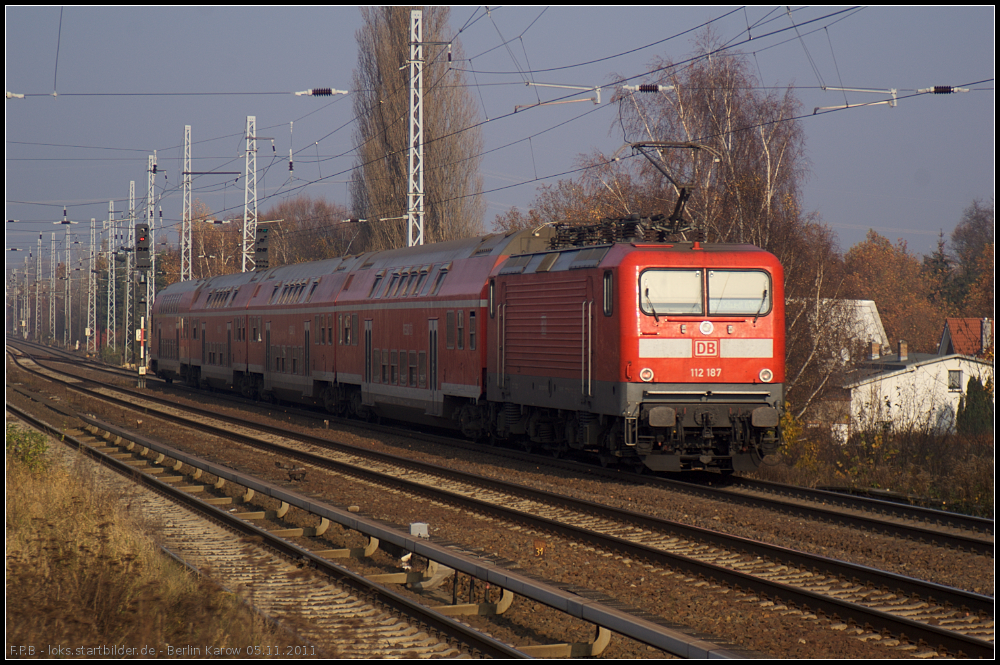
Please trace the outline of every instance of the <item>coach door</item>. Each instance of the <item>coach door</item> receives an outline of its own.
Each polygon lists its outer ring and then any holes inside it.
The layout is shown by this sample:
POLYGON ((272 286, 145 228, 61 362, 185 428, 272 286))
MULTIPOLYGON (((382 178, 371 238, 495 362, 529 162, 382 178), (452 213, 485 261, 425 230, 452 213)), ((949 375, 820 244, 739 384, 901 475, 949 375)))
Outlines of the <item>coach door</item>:
POLYGON ((310 361, 310 321, 304 321, 304 343, 302 361, 303 364, 302 373, 306 376, 310 378, 303 391, 303 395, 309 397, 313 395, 312 372, 310 361))
POLYGON ((364 321, 364 362, 362 392, 362 404, 369 405, 375 404, 371 393, 372 371, 372 320, 368 319, 364 321))
POLYGON ((265 350, 264 377, 263 390, 270 390, 272 386, 271 372, 273 371, 273 355, 271 341, 270 321, 265 323, 265 350))
POLYGON ((429 396, 430 402, 427 411, 429 415, 439 416, 443 415, 443 397, 439 389, 438 378, 438 319, 428 319, 429 328, 428 341, 428 366, 427 385, 430 391, 429 396))

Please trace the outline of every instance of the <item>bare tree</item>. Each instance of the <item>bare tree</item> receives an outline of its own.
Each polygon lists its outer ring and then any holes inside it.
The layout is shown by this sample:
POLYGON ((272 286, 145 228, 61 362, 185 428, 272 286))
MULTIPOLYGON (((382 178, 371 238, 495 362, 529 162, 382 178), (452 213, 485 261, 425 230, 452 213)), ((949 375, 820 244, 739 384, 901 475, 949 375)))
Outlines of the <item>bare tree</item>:
POLYGON ((661 57, 650 63, 651 74, 643 83, 664 86, 653 93, 620 91, 615 97, 620 105, 619 125, 628 143, 646 141, 703 146, 707 149, 645 149, 656 163, 641 157, 617 160, 595 153, 579 160, 586 169, 579 178, 541 189, 527 214, 515 209, 497 218, 497 227, 507 229, 537 226, 547 222, 591 223, 607 216, 672 214, 680 193, 679 183, 692 185, 683 216, 711 242, 751 243, 774 253, 785 267, 786 319, 786 390, 797 418, 840 383, 844 353, 856 353, 848 332, 851 309, 841 301, 842 264, 832 232, 816 220, 808 220, 800 210, 800 184, 806 169, 803 131, 795 117, 800 106, 791 87, 781 92, 763 91, 745 54, 722 50, 709 31, 699 39, 693 61, 680 67, 661 57))
MULTIPOLYGON (((799 183, 804 171, 804 135, 798 122, 794 120, 800 106, 790 86, 782 93, 762 90, 744 53, 718 52, 720 44, 708 31, 699 40, 694 62, 678 67, 667 59, 658 58, 649 65, 654 74, 647 83, 673 87, 667 91, 652 93, 619 93, 621 123, 629 141, 669 141, 704 145, 712 150, 671 149, 659 151, 660 166, 696 185, 687 204, 687 217, 712 241, 753 243, 782 257, 782 246, 799 222, 799 183)), ((659 184, 663 204, 676 200, 680 190, 645 159, 638 167, 643 179, 659 184)))
POLYGON ((348 212, 343 206, 329 202, 322 198, 314 199, 305 194, 279 202, 265 211, 261 219, 280 220, 270 225, 269 246, 269 262, 271 267, 309 261, 319 260, 341 256, 349 250, 351 240, 358 231, 357 225, 345 224, 344 220, 349 217, 348 212))
MULTIPOLYGON (((359 47, 358 65, 353 75, 353 103, 357 121, 354 139, 358 160, 351 182, 352 206, 356 215, 369 220, 368 232, 362 240, 364 249, 381 249, 406 245, 406 225, 401 221, 376 221, 380 219, 401 217, 407 213, 407 176, 409 129, 409 69, 403 66, 409 57, 410 7, 362 7, 363 25, 356 34, 359 47)), ((464 74, 452 68, 444 46, 424 47, 424 242, 434 242, 480 234, 485 206, 481 195, 482 183, 479 171, 482 142, 476 107, 464 86, 464 74)), ((423 42, 444 42, 450 39, 448 7, 428 7, 423 10, 423 42)), ((456 41, 452 48, 452 59, 461 59, 461 50, 456 41)))

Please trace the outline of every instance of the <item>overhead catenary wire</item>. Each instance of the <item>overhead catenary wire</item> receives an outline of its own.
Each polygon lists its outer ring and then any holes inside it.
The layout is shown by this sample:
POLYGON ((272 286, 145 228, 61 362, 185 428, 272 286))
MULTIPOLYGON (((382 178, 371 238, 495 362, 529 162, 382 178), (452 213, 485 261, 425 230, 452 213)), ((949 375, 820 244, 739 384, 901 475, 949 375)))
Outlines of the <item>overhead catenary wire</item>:
MULTIPOLYGON (((347 171, 340 171, 339 173, 335 173, 335 174, 324 177, 321 178, 322 181, 328 181, 333 178, 346 172, 347 171)), ((519 141, 517 141, 506 144, 502 147, 507 147, 514 144, 515 143, 525 140, 530 140, 531 137, 527 137, 526 139, 522 139, 519 141)), ((351 154, 350 152, 346 152, 336 157, 342 157, 351 154)), ((305 185, 307 186, 311 184, 317 184, 315 183, 319 181, 315 181, 311 182, 306 182, 305 185)), ((100 200, 95 200, 95 203, 101 203, 107 199, 102 199, 100 200)), ((465 22, 468 24, 473 21, 471 16, 469 20, 469 21, 465 22)), ((345 124, 341 126, 341 128, 345 127, 351 123, 345 123, 345 124)), ((524 181, 526 182, 520 184, 526 184, 531 182, 533 181, 524 181)), ((313 146, 314 145, 318 146, 318 142, 313 142, 313 146)), ((318 149, 317 151, 317 160, 319 160, 318 149)), ((476 12, 474 12, 473 17, 477 16, 476 12)), ((309 146, 305 146, 307 147, 305 148, 300 149, 300 151, 307 148, 309 146)), ((203 190, 201 191, 210 191, 207 189, 203 190)), ((756 41, 760 38, 755 38, 755 42, 756 41)), ((313 113, 317 111, 312 111, 309 113, 313 113)), ((476 18, 477 22, 480 19, 476 18)), ((543 71, 541 70, 533 70, 536 71, 543 71)), ((749 35, 749 29, 748 31, 748 37, 749 35)), ((222 185, 224 187, 228 185, 222 185)), ((611 57, 616 57, 614 56, 608 56, 611 57)), ((287 194, 287 189, 286 192, 283 192, 287 194)), ((495 190, 489 190, 492 191, 497 191, 495 190)), ((478 17, 482 18, 482 16, 478 17)), ((465 26, 463 26, 464 30, 465 26)), ((584 64, 586 63, 582 63, 580 64, 584 64)), ((482 85, 486 85, 488 84, 484 84, 482 85)), ((484 153, 481 154, 485 154, 485 152, 484 153)))

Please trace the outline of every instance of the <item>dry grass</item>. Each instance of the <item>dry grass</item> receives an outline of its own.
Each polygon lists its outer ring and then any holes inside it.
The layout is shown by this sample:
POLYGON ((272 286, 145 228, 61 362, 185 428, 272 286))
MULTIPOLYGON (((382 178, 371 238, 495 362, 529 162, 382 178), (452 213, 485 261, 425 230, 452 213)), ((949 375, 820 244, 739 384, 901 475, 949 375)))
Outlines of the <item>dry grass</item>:
POLYGON ((34 645, 45 658, 48 645, 72 649, 67 655, 150 655, 139 652, 143 647, 156 649, 154 656, 169 656, 167 647, 195 646, 204 656, 204 646, 240 648, 242 654, 249 645, 297 645, 287 633, 275 629, 243 604, 239 599, 196 577, 163 554, 148 535, 150 528, 128 512, 128 504, 113 492, 97 487, 81 473, 50 463, 47 471, 32 471, 16 457, 7 455, 6 490, 6 618, 7 646, 34 645), (104 653, 88 649, 116 647, 134 650, 104 653))
POLYGON ((891 433, 871 432, 855 436, 845 444, 814 430, 799 433, 794 443, 784 445, 779 462, 769 457, 754 476, 762 479, 807 486, 838 486, 864 489, 875 488, 915 497, 930 506, 993 518, 994 512, 994 439, 992 433, 978 436, 938 435, 917 430, 891 433))

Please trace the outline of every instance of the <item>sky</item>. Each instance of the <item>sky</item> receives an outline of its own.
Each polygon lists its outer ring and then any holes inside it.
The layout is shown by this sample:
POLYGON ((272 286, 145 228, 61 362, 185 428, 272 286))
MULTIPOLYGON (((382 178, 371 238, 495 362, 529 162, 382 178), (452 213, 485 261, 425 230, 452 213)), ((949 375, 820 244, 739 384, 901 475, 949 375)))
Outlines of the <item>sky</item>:
MULTIPOLYGON (((873 229, 893 241, 904 240, 912 254, 931 253, 942 230, 947 238, 972 200, 995 197, 994 7, 791 7, 515 7, 452 7, 450 24, 468 58, 453 65, 475 71, 466 75, 482 119, 485 226, 512 207, 529 208, 539 186, 573 176, 579 156, 598 150, 610 155, 623 145, 616 104, 610 102, 620 76, 638 84, 655 56, 681 60, 694 53, 697 28, 710 21, 716 35, 750 58, 763 86, 794 86, 801 102, 809 172, 802 189, 804 210, 832 228, 845 252, 873 229), (602 88, 600 105, 590 102, 593 92, 578 93, 579 103, 538 106, 513 113, 515 106, 564 98, 573 91, 525 86, 529 82, 602 88), (887 100, 889 88, 898 90, 899 103, 810 114, 814 108, 887 100), (945 95, 915 94, 932 86, 959 86, 970 92, 945 95), (824 91, 823 86, 882 90, 875 93, 824 91)), ((33 249, 43 233, 43 266, 47 263, 50 233, 55 231, 62 245, 64 205, 77 240, 89 242, 89 220, 107 220, 110 199, 119 219, 127 207, 129 181, 135 181, 137 202, 146 196, 148 154, 157 154, 156 196, 162 208, 166 241, 176 246, 182 205, 180 178, 184 125, 192 125, 194 171, 243 171, 246 116, 256 116, 258 140, 258 209, 302 193, 350 206, 347 183, 354 161, 351 95, 328 97, 295 96, 292 92, 321 87, 350 90, 361 17, 356 7, 5 7, 5 91, 26 97, 5 99, 6 248, 33 249), (288 172, 288 148, 294 150, 294 172, 288 172)), ((214 175, 196 177, 193 195, 221 215, 242 214, 244 177, 214 175)), ((21 265, 25 253, 7 251, 6 267, 21 265)))

